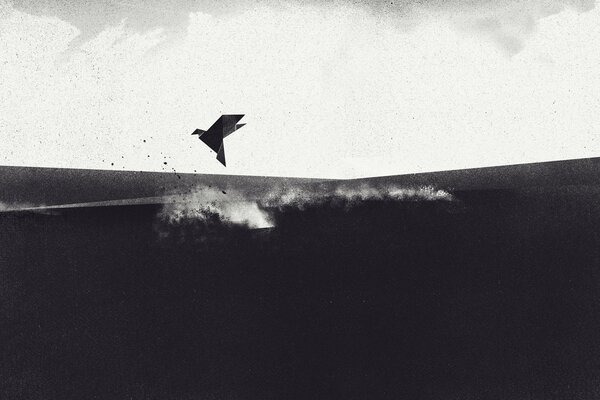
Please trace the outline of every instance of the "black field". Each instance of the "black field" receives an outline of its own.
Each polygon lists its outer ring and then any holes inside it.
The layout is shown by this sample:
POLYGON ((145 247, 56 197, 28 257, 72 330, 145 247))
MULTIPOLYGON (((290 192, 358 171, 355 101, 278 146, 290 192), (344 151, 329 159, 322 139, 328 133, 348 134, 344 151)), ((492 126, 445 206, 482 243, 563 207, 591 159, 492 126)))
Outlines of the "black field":
POLYGON ((50 213, 0 213, 0 399, 243 399, 591 399, 600 396, 600 188, 590 185, 453 191, 454 200, 367 200, 355 203, 335 198, 301 206, 290 204, 267 210, 275 222, 273 228, 256 230, 224 222, 218 217, 167 224, 158 217, 160 206, 86 208, 50 213))

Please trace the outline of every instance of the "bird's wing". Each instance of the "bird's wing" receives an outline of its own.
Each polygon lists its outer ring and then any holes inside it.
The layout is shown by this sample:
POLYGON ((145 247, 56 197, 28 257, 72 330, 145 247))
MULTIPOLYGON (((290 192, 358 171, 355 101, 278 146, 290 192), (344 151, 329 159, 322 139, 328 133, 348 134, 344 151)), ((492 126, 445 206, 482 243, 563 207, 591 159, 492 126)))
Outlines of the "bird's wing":
POLYGON ((229 115, 221 115, 223 137, 227 136, 234 132, 237 128, 236 126, 239 121, 244 117, 244 114, 233 114, 229 115))

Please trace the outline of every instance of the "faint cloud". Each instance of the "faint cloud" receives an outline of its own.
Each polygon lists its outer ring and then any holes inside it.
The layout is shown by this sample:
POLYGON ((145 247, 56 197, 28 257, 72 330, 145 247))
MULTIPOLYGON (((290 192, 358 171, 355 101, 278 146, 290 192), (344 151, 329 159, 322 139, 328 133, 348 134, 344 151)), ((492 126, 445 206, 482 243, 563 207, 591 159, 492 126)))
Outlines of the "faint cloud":
MULTIPOLYGON (((595 0, 455 0, 444 1, 434 0, 416 0, 400 1, 378 0, 238 0, 233 2, 211 0, 60 0, 12 0, 16 9, 35 15, 52 16, 68 22, 79 29, 82 33, 74 41, 71 47, 82 43, 96 36, 108 26, 117 24, 126 19, 127 28, 140 32, 161 28, 171 34, 185 34, 190 13, 200 12, 220 18, 242 14, 257 8, 270 8, 281 11, 291 7, 317 8, 330 14, 341 8, 348 7, 364 10, 377 17, 391 19, 402 29, 407 29, 432 16, 450 17, 459 29, 487 37, 497 44, 511 55, 517 53, 523 49, 527 36, 534 31, 538 20, 570 8, 580 12, 586 12, 595 8, 595 0)), ((0 9, 9 1, 0 0, 0 9)))
MULTIPOLYGON (((469 1, 460 1, 444 3, 443 5, 431 7, 431 11, 441 11, 448 16, 457 28, 461 31, 473 34, 477 36, 486 37, 503 49, 510 56, 519 53, 525 46, 528 37, 536 31, 540 19, 557 14, 567 9, 571 9, 581 13, 591 11, 595 6, 595 0, 546 0, 522 1, 505 1, 473 3, 469 1)), ((428 4, 423 7, 430 7, 428 4)))

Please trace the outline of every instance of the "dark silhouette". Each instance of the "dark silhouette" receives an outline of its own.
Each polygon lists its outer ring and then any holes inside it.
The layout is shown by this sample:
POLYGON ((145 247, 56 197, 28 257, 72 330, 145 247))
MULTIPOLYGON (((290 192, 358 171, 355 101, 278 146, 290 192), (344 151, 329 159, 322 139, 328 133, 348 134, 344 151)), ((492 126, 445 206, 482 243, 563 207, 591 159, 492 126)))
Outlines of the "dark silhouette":
POLYGON ((191 135, 199 135, 199 139, 201 140, 214 151, 217 152, 217 160, 226 166, 223 139, 232 133, 245 125, 246 124, 238 124, 239 120, 245 115, 223 115, 206 131, 197 128, 191 135))

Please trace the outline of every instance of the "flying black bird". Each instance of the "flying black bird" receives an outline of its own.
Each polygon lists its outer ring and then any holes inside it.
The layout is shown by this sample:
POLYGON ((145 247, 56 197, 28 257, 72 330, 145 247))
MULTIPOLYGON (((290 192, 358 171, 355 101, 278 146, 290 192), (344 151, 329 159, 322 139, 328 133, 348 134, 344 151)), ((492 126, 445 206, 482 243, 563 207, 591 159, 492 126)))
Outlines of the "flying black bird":
POLYGON ((214 151, 217 152, 217 160, 221 162, 225 167, 226 165, 223 139, 246 124, 237 124, 242 119, 244 115, 223 115, 206 131, 197 128, 191 135, 199 135, 199 139, 214 151))

